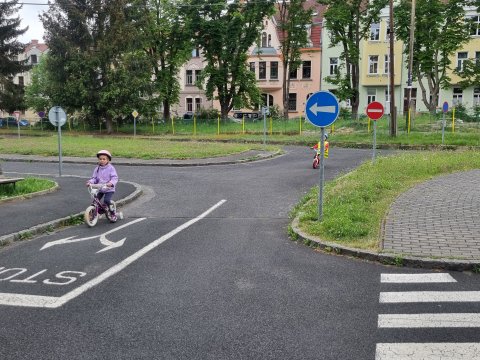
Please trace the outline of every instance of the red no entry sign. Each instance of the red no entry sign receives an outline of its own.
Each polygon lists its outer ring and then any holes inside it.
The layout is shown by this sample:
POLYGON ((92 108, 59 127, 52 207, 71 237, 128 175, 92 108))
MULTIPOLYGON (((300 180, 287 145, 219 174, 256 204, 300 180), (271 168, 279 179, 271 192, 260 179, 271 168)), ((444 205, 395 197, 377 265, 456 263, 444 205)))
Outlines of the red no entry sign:
POLYGON ((366 109, 366 113, 369 118, 373 120, 377 120, 384 115, 384 108, 382 104, 379 102, 375 101, 368 104, 368 105, 366 109))

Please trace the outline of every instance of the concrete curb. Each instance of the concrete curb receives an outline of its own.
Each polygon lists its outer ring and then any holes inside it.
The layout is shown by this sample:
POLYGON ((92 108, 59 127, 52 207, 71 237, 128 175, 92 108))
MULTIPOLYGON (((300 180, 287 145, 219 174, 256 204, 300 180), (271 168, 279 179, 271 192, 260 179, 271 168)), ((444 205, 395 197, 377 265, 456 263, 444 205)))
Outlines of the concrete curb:
MULTIPOLYGON (((116 158, 111 162, 117 165, 140 166, 165 166, 176 167, 199 166, 228 165, 264 160, 276 157, 282 155, 283 151, 277 151, 273 152, 252 150, 237 154, 216 158, 194 159, 179 160, 165 159, 148 160, 138 159, 116 158)), ((0 161, 33 162, 58 163, 58 158, 50 156, 46 157, 32 155, 0 154, 0 161)), ((62 163, 91 164, 97 164, 96 158, 66 157, 62 157, 62 163)))
MULTIPOLYGON (((71 220, 83 216, 83 211, 78 213, 74 214, 45 223, 34 226, 28 229, 22 230, 18 232, 6 235, 0 237, 0 246, 4 246, 20 240, 29 239, 35 236, 54 231, 56 229, 72 225, 71 220)), ((116 201, 116 203, 119 207, 127 204, 135 200, 141 195, 143 191, 141 185, 132 182, 124 181, 123 182, 133 185, 135 187, 135 191, 126 197, 122 199, 116 201)))
POLYGON ((380 263, 386 265, 393 265, 401 267, 410 267, 445 270, 452 271, 468 271, 479 272, 480 268, 480 260, 463 260, 439 258, 440 259, 428 258, 423 258, 411 256, 403 254, 385 253, 379 253, 371 251, 347 247, 338 244, 326 242, 319 238, 305 233, 298 228, 298 216, 291 222, 291 230, 298 238, 297 240, 309 245, 313 243, 313 247, 320 249, 327 254, 342 255, 380 263))

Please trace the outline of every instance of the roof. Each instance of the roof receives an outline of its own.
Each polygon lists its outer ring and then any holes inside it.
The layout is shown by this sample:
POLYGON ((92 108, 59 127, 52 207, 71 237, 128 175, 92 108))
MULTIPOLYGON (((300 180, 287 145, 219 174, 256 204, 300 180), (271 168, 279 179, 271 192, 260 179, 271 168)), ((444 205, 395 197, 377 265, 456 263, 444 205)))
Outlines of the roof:
POLYGON ((39 43, 39 41, 35 39, 34 40, 30 40, 32 41, 25 47, 24 53, 26 53, 30 52, 33 48, 37 48, 41 53, 45 52, 48 48, 47 44, 39 43))

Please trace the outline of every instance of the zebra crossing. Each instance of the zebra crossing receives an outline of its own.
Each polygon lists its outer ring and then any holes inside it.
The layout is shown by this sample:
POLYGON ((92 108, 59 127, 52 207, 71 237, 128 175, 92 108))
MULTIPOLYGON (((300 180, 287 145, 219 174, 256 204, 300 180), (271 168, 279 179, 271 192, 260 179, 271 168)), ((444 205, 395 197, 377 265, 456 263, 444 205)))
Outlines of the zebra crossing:
MULTIPOLYGON (((422 359, 455 360, 480 360, 480 342, 402 342, 398 343, 376 343, 375 360, 418 360, 422 359)), ((382 313, 378 315, 378 327, 379 331, 386 329, 430 329, 453 328, 480 328, 480 313, 467 312, 463 313, 416 313, 412 314, 382 313)), ((452 303, 472 303, 480 302, 480 291, 381 291, 379 297, 379 304, 388 304, 390 309, 397 304, 452 303)), ((449 273, 427 273, 423 274, 381 274, 380 284, 389 284, 394 287, 402 285, 402 289, 409 284, 433 284, 454 283, 458 282, 449 273)))

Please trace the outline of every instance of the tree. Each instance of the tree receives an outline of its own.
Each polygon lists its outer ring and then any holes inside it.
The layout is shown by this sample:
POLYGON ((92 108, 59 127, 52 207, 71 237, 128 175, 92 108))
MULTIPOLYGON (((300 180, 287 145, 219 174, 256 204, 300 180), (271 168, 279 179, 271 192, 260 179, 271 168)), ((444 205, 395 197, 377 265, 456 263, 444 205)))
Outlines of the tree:
POLYGON ((181 66, 191 57, 193 46, 193 36, 188 25, 188 20, 180 9, 185 5, 185 1, 157 0, 140 1, 136 9, 137 13, 136 27, 140 30, 140 41, 147 60, 153 72, 152 82, 152 97, 163 103, 163 119, 170 119, 170 106, 178 101, 180 90, 180 85, 177 75, 181 66))
MULTIPOLYGON (((464 7, 468 4, 468 0, 451 0, 447 2, 440 0, 417 0, 415 12, 415 34, 413 50, 413 64, 412 71, 413 79, 417 81, 421 89, 423 102, 430 112, 434 113, 438 104, 439 89, 450 86, 450 80, 448 73, 451 64, 450 57, 470 38, 470 23, 466 21, 464 7)), ((402 0, 395 10, 396 24, 395 28, 397 36, 407 44, 410 40, 410 21, 411 5, 409 0, 402 0)))
POLYGON ((32 69, 31 74, 31 80, 30 84, 26 86, 25 91, 25 102, 28 107, 29 108, 33 109, 37 112, 46 110, 54 105, 48 95, 49 91, 47 89, 50 83, 48 79, 48 73, 46 69, 46 64, 48 56, 48 52, 41 57, 41 58, 39 63, 32 69))
POLYGON ((267 0, 245 1, 241 0, 221 1, 192 0, 187 10, 191 19, 191 25, 195 35, 195 41, 203 53, 206 59, 206 65, 202 72, 200 83, 205 83, 205 92, 208 99, 219 99, 222 120, 226 119, 230 110, 234 107, 253 107, 261 101, 260 92, 256 83, 255 75, 247 66, 248 50, 260 36, 260 32, 263 27, 263 21, 266 16, 273 14, 273 0, 267 0))
POLYGON ((128 0, 112 0, 107 2, 100 0, 81 0, 73 3, 69 0, 57 0, 42 17, 46 41, 50 50, 46 65, 50 80, 49 95, 57 105, 61 104, 70 110, 83 110, 93 121, 105 120, 108 134, 113 131, 112 123, 114 118, 128 114, 142 103, 140 95, 148 90, 151 74, 151 70, 145 57, 142 52, 136 51, 135 44, 137 33, 135 25, 130 16, 131 4, 128 0))
POLYGON ((289 109, 289 104, 290 72, 296 70, 301 64, 301 49, 307 46, 308 42, 308 38, 307 29, 311 22, 313 12, 311 8, 306 7, 307 0, 281 0, 278 5, 278 20, 277 25, 280 31, 280 50, 282 54, 283 72, 283 110, 284 118, 288 119, 289 109))
POLYGON ((29 68, 25 61, 19 61, 17 56, 24 51, 25 45, 19 42, 17 38, 28 30, 28 27, 23 29, 19 28, 21 21, 19 17, 13 17, 21 7, 16 0, 0 3, 0 110, 4 110, 8 112, 12 112, 16 110, 24 110, 25 106, 23 102, 23 88, 19 85, 13 83, 13 79, 15 75, 28 70, 29 68))
POLYGON ((370 33, 370 28, 372 24, 379 21, 380 10, 388 4, 388 0, 373 0, 369 1, 361 0, 350 0, 346 1, 330 0, 318 0, 318 3, 329 6, 324 14, 325 26, 330 37, 331 47, 342 45, 342 50, 340 57, 341 62, 337 75, 326 77, 327 81, 337 86, 336 95, 340 100, 345 100, 349 99, 352 109, 352 118, 358 118, 359 96, 360 52, 360 43, 362 39, 367 39, 370 33))

